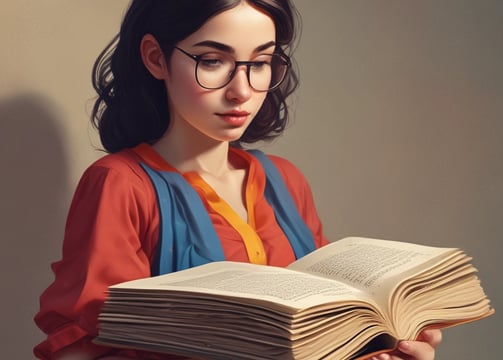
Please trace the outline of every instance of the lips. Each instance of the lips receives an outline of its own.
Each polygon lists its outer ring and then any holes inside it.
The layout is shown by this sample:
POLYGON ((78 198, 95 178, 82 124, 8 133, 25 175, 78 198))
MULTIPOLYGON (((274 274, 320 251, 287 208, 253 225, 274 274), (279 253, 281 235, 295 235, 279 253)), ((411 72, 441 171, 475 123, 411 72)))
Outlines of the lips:
POLYGON ((234 126, 241 126, 245 124, 247 120, 250 113, 245 111, 239 111, 235 110, 237 111, 232 111, 224 113, 217 113, 216 115, 218 116, 224 121, 228 124, 234 126))

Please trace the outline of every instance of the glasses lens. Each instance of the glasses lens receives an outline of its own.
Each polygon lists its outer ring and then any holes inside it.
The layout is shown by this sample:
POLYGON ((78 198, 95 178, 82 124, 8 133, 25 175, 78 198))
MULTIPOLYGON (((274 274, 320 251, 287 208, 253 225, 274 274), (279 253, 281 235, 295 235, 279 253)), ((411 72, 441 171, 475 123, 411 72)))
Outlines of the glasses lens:
POLYGON ((225 86, 229 81, 234 69, 234 59, 217 53, 208 53, 201 56, 197 64, 197 70, 196 72, 197 80, 201 86, 210 89, 216 89, 225 86))
POLYGON ((251 87, 259 91, 267 91, 278 87, 284 79, 289 65, 288 61, 280 55, 274 54, 272 55, 261 55, 258 59, 254 61, 254 65, 251 65, 249 73, 249 78, 251 87))

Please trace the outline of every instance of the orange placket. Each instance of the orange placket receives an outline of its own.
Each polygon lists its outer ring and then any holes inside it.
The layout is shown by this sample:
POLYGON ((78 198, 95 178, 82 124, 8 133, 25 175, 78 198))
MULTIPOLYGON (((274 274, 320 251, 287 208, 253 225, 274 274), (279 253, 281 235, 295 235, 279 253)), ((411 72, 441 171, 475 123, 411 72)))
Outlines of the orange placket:
POLYGON ((246 191, 246 204, 248 212, 248 224, 221 198, 218 195, 197 173, 188 173, 183 175, 190 183, 201 188, 205 194, 208 203, 213 210, 226 219, 229 223, 240 235, 243 240, 248 256, 250 262, 256 264, 267 264, 267 256, 262 241, 254 229, 255 225, 254 206, 253 202, 256 198, 256 194, 254 194, 255 186, 247 186, 246 191))

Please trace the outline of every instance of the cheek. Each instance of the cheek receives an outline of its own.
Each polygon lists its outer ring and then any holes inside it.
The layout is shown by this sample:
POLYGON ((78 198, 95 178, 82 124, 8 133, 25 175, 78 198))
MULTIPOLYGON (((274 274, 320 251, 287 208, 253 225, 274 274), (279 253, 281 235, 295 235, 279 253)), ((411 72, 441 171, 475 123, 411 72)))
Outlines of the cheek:
POLYGON ((264 102, 267 95, 267 93, 260 93, 255 95, 255 115, 256 115, 263 105, 264 102))
POLYGON ((191 108, 190 107, 194 108, 203 101, 206 91, 197 84, 195 78, 193 69, 176 69, 171 73, 174 74, 167 79, 166 85, 170 100, 170 107, 177 112, 184 112, 191 108))
POLYGON ((172 94, 180 92, 187 93, 195 93, 202 89, 197 83, 195 78, 194 69, 190 67, 184 67, 180 66, 171 68, 167 77, 167 83, 168 89, 172 94))

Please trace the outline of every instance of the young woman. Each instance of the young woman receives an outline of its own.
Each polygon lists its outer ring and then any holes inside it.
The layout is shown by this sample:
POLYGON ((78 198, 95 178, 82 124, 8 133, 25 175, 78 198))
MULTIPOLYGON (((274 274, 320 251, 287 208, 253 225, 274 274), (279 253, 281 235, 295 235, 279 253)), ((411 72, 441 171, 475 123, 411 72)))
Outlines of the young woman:
MULTIPOLYGON (((297 86, 297 79, 288 55, 296 35, 294 8, 289 0, 134 0, 129 7, 118 36, 96 61, 94 84, 99 96, 94 107, 93 118, 108 154, 90 166, 83 175, 74 196, 67 220, 62 260, 54 264, 55 282, 41 295, 41 308, 35 319, 40 328, 48 334, 48 338, 34 349, 39 359, 73 360, 108 359, 176 359, 180 357, 97 346, 91 342, 97 331, 97 319, 108 286, 124 281, 182 269, 211 261, 223 259, 283 266, 326 243, 308 184, 297 168, 283 158, 244 151, 242 146, 279 135, 284 129, 288 116, 285 100, 297 86)), ((441 336, 439 331, 425 331, 418 341, 402 342, 396 353, 381 355, 381 359, 405 359, 432 360, 441 336)))

